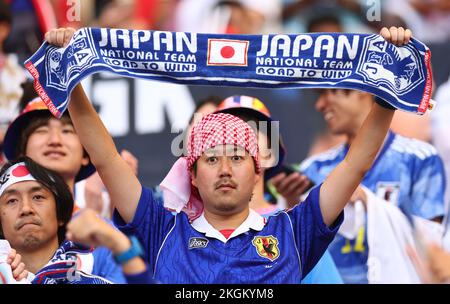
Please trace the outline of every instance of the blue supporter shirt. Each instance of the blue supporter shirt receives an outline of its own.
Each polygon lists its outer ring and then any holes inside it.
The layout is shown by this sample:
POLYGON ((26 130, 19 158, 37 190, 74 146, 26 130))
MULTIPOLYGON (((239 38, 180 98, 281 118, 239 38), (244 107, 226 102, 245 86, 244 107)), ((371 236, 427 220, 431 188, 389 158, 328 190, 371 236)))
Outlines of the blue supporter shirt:
MULTIPOLYGON (((343 284, 343 281, 329 251, 327 249, 323 255, 311 271, 301 280, 300 284, 343 284)), ((266 218, 274 215, 278 212, 280 212, 280 208, 275 211, 270 213, 260 214, 266 218)))
POLYGON ((307 276, 302 279, 301 284, 343 284, 343 281, 338 270, 330 253, 329 250, 326 250, 321 258, 315 266, 307 276))
POLYGON ((131 223, 126 224, 116 211, 114 215, 114 222, 124 233, 137 235, 144 247, 146 254, 145 259, 152 270, 157 281, 163 283, 183 284, 200 283, 268 283, 298 283, 315 265, 335 235, 343 219, 343 212, 331 227, 327 227, 323 220, 319 204, 320 185, 313 189, 305 201, 287 212, 281 212, 266 220, 251 209, 248 219, 230 235, 227 239, 210 225, 202 215, 191 224, 184 212, 176 214, 165 209, 161 200, 157 198, 151 190, 143 187, 140 199, 134 218, 131 223))
POLYGON ((128 285, 129 284, 158 284, 158 282, 153 279, 153 275, 150 269, 147 268, 144 272, 139 273, 135 274, 131 274, 125 275, 126 280, 128 285))
POLYGON ((92 252, 94 260, 92 274, 99 276, 117 284, 125 284, 127 281, 122 271, 121 266, 116 263, 114 259, 111 251, 105 247, 98 247, 92 252))
MULTIPOLYGON (((415 139, 408 138, 389 132, 387 139, 369 172, 368 172, 361 183, 380 197, 398 206, 402 206, 413 214, 428 219, 444 216, 445 210, 444 206, 445 176, 442 160, 437 153, 435 148, 429 144, 415 139)), ((349 240, 338 234, 330 245, 329 249, 345 283, 367 283, 367 269, 368 247, 366 236, 366 227, 362 227, 357 236, 354 240, 349 240)), ((306 159, 301 165, 299 170, 316 184, 323 182, 328 175, 345 157, 348 151, 349 145, 341 145, 316 156, 306 159)))

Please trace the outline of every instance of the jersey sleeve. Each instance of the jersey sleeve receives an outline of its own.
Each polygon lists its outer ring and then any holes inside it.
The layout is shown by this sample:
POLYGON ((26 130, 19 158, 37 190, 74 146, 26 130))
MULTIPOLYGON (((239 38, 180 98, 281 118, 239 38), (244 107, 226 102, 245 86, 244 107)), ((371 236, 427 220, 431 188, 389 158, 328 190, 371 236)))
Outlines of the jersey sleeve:
POLYGON ((296 245, 300 256, 302 271, 302 279, 306 276, 317 263, 324 253, 328 246, 335 236, 343 220, 343 211, 332 225, 328 226, 324 223, 319 203, 321 184, 313 188, 306 199, 295 207, 288 211, 294 233, 296 245))
POLYGON ((153 275, 149 268, 147 267, 145 271, 141 273, 125 275, 126 281, 129 284, 157 284, 157 280, 153 279, 153 275))
POLYGON ((343 281, 335 264, 331 255, 327 249, 323 255, 313 269, 309 273, 301 282, 301 284, 343 284, 343 281))
POLYGON ((115 225, 124 233, 129 236, 133 235, 137 236, 143 247, 145 252, 145 260, 153 271, 156 262, 156 258, 159 250, 162 245, 165 238, 174 224, 175 215, 164 208, 162 199, 153 190, 143 187, 134 218, 130 223, 126 223, 116 209, 114 212, 113 219, 115 225))
POLYGON ((93 251, 94 263, 92 274, 97 275, 110 281, 117 284, 123 284, 127 282, 122 271, 122 268, 116 263, 114 259, 111 251, 105 247, 98 247, 93 251))
POLYGON ((417 158, 414 165, 415 169, 413 175, 413 184, 411 197, 412 199, 412 214, 428 219, 432 219, 437 217, 444 216, 445 212, 444 193, 445 195, 446 180, 443 162, 438 154, 434 154, 424 159, 417 158))

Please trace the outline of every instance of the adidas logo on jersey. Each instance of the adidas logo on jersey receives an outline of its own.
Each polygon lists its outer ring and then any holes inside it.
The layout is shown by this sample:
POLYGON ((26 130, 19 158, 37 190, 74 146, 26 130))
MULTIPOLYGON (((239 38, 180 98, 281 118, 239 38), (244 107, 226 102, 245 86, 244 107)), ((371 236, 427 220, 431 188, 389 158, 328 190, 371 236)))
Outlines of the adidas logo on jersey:
POLYGON ((189 239, 189 250, 191 249, 200 248, 204 248, 208 245, 209 241, 205 238, 195 237, 189 239))

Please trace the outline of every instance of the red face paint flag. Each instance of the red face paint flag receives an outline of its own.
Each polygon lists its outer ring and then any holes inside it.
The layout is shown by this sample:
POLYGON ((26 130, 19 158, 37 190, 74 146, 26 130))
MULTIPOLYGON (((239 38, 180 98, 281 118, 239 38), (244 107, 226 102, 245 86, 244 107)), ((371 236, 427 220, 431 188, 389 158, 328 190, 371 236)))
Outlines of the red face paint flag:
POLYGON ((249 41, 234 40, 224 39, 208 39, 208 52, 207 65, 217 65, 240 66, 247 66, 248 62, 247 58, 247 54, 249 45, 249 41))

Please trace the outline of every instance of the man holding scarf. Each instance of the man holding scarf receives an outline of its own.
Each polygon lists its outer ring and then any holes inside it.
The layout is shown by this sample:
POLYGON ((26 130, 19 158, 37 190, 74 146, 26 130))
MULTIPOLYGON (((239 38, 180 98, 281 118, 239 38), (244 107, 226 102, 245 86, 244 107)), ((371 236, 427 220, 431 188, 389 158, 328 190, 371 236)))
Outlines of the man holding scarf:
MULTIPOLYGON (((226 114, 211 114, 203 118, 193 129, 190 135, 187 157, 178 159, 161 186, 164 190, 164 203, 154 198, 151 191, 143 186, 117 152, 113 141, 79 84, 72 92, 69 109, 76 131, 117 207, 115 220, 123 232, 137 234, 145 248, 147 262, 153 270, 155 278, 164 283, 296 283, 308 273, 321 256, 336 233, 343 218, 342 210, 370 167, 387 133, 394 111, 378 104, 374 104, 343 162, 335 168, 324 182, 313 189, 304 202, 292 209, 265 220, 248 207, 255 184, 261 177, 256 136, 250 126, 236 117, 226 114)), ((46 40, 50 43, 61 47, 68 43, 75 30, 60 29, 46 33, 46 40)), ((399 33, 397 28, 381 32, 388 41, 399 33)), ((400 44, 407 43, 411 38, 409 33, 398 38, 400 44)))

